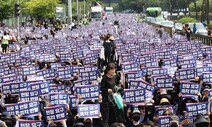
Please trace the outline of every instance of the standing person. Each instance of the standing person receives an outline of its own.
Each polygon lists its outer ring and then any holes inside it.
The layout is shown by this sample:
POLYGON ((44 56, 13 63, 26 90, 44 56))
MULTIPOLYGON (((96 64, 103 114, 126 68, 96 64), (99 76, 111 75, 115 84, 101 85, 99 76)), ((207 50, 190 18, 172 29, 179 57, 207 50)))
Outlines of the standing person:
POLYGON ((112 62, 114 62, 115 58, 114 59, 115 55, 115 42, 114 44, 115 38, 111 35, 109 39, 110 40, 112 44, 111 48, 112 48, 111 61, 112 62))
POLYGON ((107 64, 111 62, 112 50, 112 45, 113 45, 111 41, 110 40, 110 35, 107 35, 106 37, 106 41, 104 41, 103 46, 105 50, 104 52, 105 54, 105 63, 107 64))
POLYGON ((122 113, 120 112, 116 104, 115 105, 115 100, 113 98, 113 93, 115 93, 115 86, 117 86, 115 72, 115 64, 111 63, 107 65, 104 75, 101 82, 102 100, 101 110, 103 121, 103 123, 104 127, 109 127, 109 124, 112 124, 116 122, 123 122, 124 120, 123 116, 122 118, 120 117, 122 113))
POLYGON ((1 44, 2 47, 2 52, 5 53, 7 52, 7 50, 9 43, 10 37, 6 31, 4 31, 4 34, 2 38, 2 43, 1 41, 2 45, 1 44))
POLYGON ((9 40, 9 44, 13 44, 14 41, 16 41, 16 38, 13 33, 11 29, 9 29, 9 35, 11 39, 9 40))
POLYGON ((196 34, 197 29, 196 24, 195 22, 193 25, 193 34, 196 34))
POLYGON ((162 26, 161 25, 158 31, 158 33, 161 39, 162 39, 162 34, 163 34, 162 30, 162 26))
POLYGON ((185 32, 186 34, 187 40, 190 41, 191 40, 191 36, 192 32, 190 28, 187 28, 185 32))
POLYGON ((54 39, 55 36, 55 32, 52 26, 51 28, 50 33, 54 39))

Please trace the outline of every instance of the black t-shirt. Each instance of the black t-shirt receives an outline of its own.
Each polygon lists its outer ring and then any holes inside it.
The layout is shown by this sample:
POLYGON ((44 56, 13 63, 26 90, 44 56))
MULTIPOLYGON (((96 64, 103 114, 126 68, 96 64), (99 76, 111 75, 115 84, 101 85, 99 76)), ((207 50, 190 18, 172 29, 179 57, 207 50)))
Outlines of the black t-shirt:
POLYGON ((104 102, 108 102, 108 98, 109 92, 108 94, 108 89, 112 89, 114 92, 114 87, 116 84, 116 77, 114 76, 113 78, 109 78, 109 77, 105 75, 106 76, 103 76, 101 83, 102 98, 102 99, 104 102))
POLYGON ((104 42, 103 45, 105 49, 105 52, 110 53, 112 53, 112 44, 113 46, 112 42, 104 42))

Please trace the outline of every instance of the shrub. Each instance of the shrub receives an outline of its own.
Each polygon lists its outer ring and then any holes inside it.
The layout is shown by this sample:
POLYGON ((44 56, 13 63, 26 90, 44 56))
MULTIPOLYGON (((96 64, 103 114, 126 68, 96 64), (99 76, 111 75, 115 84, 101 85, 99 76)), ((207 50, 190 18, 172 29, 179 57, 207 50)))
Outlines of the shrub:
POLYGON ((181 18, 177 21, 180 23, 184 23, 182 24, 187 23, 192 23, 197 22, 197 20, 193 18, 189 17, 184 17, 182 18, 181 18))

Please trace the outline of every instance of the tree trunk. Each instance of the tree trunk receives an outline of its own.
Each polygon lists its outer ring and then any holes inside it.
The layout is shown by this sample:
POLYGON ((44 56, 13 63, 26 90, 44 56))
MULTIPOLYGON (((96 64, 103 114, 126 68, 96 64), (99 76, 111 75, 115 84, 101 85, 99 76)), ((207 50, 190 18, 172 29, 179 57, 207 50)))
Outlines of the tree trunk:
POLYGON ((205 20, 205 0, 203 0, 202 7, 202 13, 201 18, 201 22, 204 22, 205 20))
POLYGON ((197 9, 196 0, 194 0, 194 4, 196 16, 196 20, 198 20, 198 10, 197 9))
POLYGON ((209 5, 209 0, 206 0, 206 16, 207 24, 210 24, 209 14, 210 16, 209 12, 209 8, 210 10, 209 5))
POLYGON ((173 11, 172 4, 172 0, 169 0, 170 11, 170 15, 172 15, 172 9, 173 11))
POLYGON ((178 1, 176 1, 177 11, 178 19, 180 17, 179 13, 180 11, 178 1))
POLYGON ((187 12, 187 8, 188 10, 189 16, 191 16, 190 10, 189 7, 189 1, 188 0, 184 1, 186 2, 186 7, 185 5, 186 9, 186 13, 187 12))

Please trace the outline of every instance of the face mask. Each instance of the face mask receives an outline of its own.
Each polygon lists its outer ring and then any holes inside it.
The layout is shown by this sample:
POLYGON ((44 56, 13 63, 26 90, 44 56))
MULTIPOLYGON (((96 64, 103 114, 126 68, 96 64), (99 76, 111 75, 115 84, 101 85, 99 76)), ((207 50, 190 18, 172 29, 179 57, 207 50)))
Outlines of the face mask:
POLYGON ((140 120, 140 116, 134 116, 133 119, 134 121, 138 122, 140 120))

